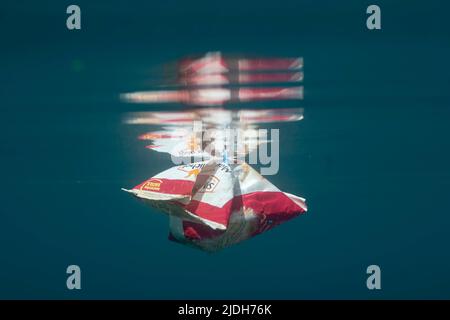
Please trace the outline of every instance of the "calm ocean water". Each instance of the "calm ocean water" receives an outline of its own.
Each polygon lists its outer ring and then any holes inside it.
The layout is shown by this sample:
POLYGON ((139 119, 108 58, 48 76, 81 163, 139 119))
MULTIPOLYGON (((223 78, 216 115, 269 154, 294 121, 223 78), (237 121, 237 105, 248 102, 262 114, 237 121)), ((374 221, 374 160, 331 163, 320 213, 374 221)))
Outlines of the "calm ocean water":
POLYGON ((65 1, 40 1, 35 4, 10 3, 1 6, 0 21, 2 48, 0 55, 1 131, 0 298, 322 298, 450 298, 449 211, 450 163, 449 120, 450 113, 449 32, 444 9, 438 0, 404 5, 390 1, 377 1, 382 10, 382 31, 370 32, 365 28, 367 2, 325 2, 321 4, 308 1, 186 4, 168 0, 158 5, 147 2, 77 1, 82 11, 82 31, 68 31, 65 27, 65 1), (154 67, 192 53, 202 53, 213 50, 260 55, 303 56, 305 60, 305 99, 299 103, 266 103, 266 108, 304 107, 304 121, 273 126, 281 130, 280 172, 268 179, 283 190, 307 198, 308 213, 250 240, 212 255, 167 241, 168 217, 146 207, 119 189, 132 186, 172 165, 167 155, 146 150, 135 138, 146 128, 122 124, 125 112, 143 110, 169 110, 172 106, 138 106, 121 103, 119 93, 147 89, 154 67), (82 269, 82 291, 66 290, 66 266, 77 263, 82 269), (366 268, 375 263, 382 269, 382 291, 366 290, 366 268))

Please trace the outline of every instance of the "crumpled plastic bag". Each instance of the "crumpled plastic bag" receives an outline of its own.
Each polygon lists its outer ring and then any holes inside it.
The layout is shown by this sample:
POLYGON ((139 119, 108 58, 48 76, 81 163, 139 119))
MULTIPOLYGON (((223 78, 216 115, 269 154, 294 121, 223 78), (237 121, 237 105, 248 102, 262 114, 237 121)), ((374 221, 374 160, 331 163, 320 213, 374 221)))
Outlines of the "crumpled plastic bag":
POLYGON ((196 247, 208 251, 215 251, 262 233, 307 211, 305 199, 281 191, 246 163, 234 164, 228 164, 214 159, 210 160, 172 167, 143 182, 130 190, 123 189, 152 206, 170 215, 170 232, 169 239, 196 247))

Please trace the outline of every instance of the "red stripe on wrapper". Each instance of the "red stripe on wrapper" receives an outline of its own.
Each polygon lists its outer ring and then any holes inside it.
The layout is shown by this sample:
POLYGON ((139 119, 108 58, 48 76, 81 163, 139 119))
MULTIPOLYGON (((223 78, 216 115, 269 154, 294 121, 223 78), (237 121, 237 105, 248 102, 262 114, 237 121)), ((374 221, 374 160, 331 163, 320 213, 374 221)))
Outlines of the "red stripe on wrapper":
POLYGON ((243 195, 243 207, 252 209, 256 214, 265 215, 267 219, 271 219, 272 221, 281 223, 305 212, 303 208, 297 204, 282 192, 256 192, 243 195))
POLYGON ((203 239, 212 239, 220 236, 226 232, 226 230, 222 230, 212 229, 209 227, 205 225, 192 222, 188 221, 183 221, 183 225, 184 237, 188 240, 195 240, 200 241, 203 239))
MULTIPOLYGON (((260 233, 272 227, 299 215, 305 212, 305 209, 293 201, 282 192, 255 192, 239 196, 236 196, 225 204, 223 207, 217 207, 210 204, 194 200, 183 207, 190 212, 202 218, 222 224, 227 226, 232 212, 238 211, 243 208, 246 210, 251 209, 252 213, 260 218, 260 225, 256 233, 260 233)), ((185 234, 187 225, 195 229, 196 233, 192 230, 188 231, 190 236, 195 234, 195 238, 200 237, 200 239, 215 236, 224 232, 224 231, 213 230, 206 226, 204 227, 198 224, 185 221, 183 223, 185 234)))
POLYGON ((184 195, 191 195, 193 186, 194 186, 194 182, 189 180, 169 179, 152 178, 147 180, 133 188, 133 190, 149 191, 153 192, 169 194, 184 195))

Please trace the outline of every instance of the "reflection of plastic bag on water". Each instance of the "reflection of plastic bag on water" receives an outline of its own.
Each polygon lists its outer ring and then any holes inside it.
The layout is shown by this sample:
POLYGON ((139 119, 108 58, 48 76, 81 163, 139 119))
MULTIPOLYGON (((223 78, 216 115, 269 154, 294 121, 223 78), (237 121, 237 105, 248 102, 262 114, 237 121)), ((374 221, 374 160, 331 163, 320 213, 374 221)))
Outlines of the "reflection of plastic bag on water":
POLYGON ((133 194, 152 206, 165 212, 170 216, 170 239, 179 242, 192 245, 208 251, 214 251, 241 241, 268 230, 281 223, 306 212, 305 199, 281 191, 246 163, 236 164, 228 164, 211 160, 173 167, 147 180, 130 190, 124 190, 133 194))

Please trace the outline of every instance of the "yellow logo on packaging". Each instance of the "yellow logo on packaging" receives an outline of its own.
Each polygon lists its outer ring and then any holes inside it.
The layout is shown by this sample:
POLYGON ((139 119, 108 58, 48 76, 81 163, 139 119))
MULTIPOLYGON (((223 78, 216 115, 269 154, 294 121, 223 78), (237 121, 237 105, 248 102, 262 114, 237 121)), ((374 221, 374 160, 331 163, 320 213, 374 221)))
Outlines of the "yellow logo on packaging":
POLYGON ((183 178, 188 178, 192 176, 197 177, 205 165, 204 163, 200 164, 196 164, 186 165, 178 167, 178 171, 179 170, 184 172, 188 174, 183 178))
POLYGON ((187 172, 189 174, 184 178, 187 178, 193 175, 196 176, 200 173, 200 169, 196 168, 198 169, 193 169, 187 172))
POLYGON ((162 180, 156 179, 153 178, 145 182, 140 189, 142 190, 149 191, 159 191, 162 183, 162 180))

